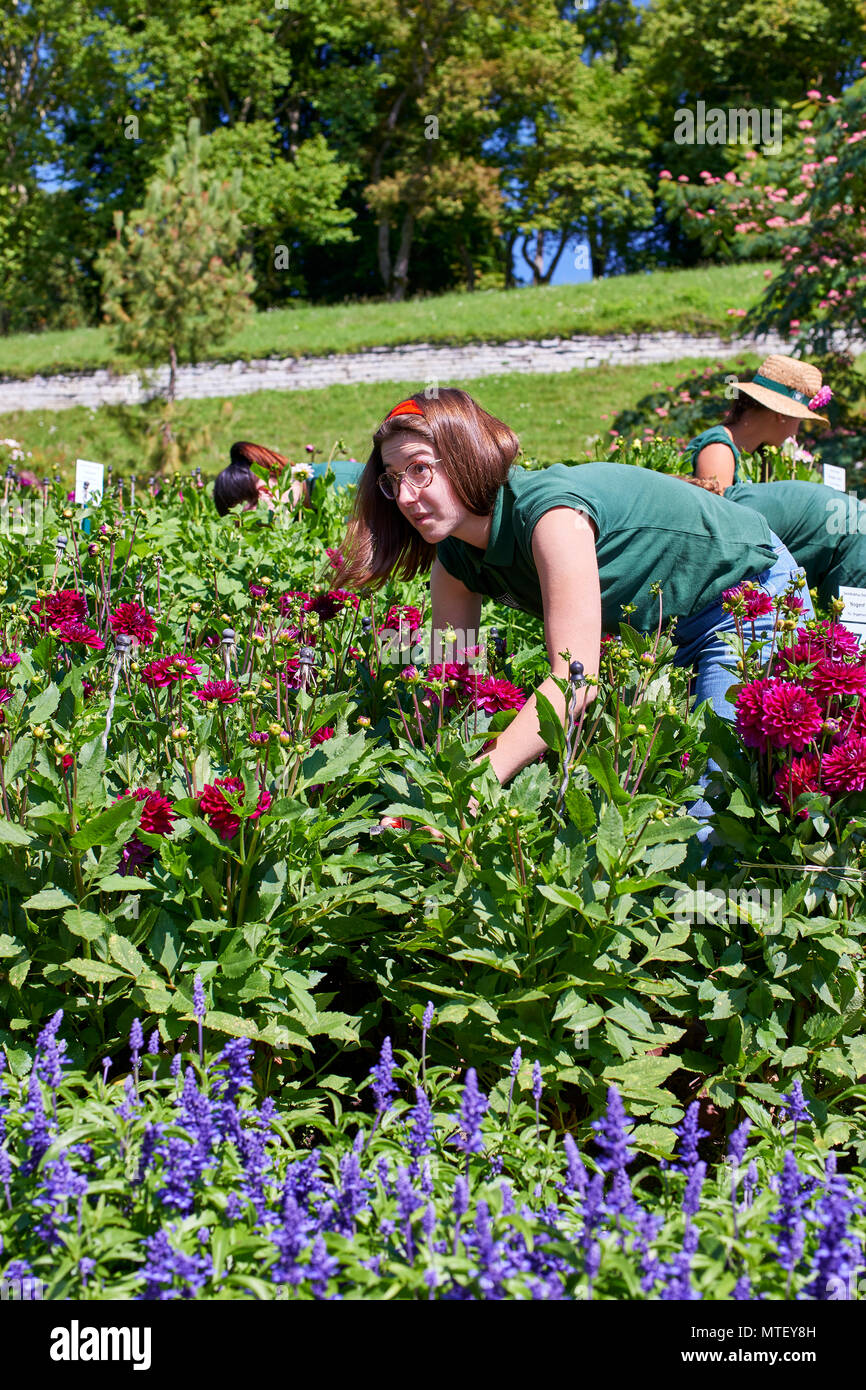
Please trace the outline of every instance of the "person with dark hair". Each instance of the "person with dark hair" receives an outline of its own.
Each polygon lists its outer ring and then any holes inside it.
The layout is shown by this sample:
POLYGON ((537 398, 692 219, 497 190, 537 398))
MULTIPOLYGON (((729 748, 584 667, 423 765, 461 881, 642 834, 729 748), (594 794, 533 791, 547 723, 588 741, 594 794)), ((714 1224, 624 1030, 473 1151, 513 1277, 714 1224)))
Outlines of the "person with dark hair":
MULTIPOLYGON (((773 596, 783 593, 797 571, 794 561, 762 517, 660 473, 608 461, 527 471, 513 466, 519 448, 516 435, 462 391, 448 387, 429 400, 419 393, 395 407, 373 434, 373 448, 361 478, 343 550, 342 586, 380 586, 393 574, 407 580, 430 569, 433 630, 462 632, 469 648, 479 625, 483 598, 493 598, 542 618, 552 675, 566 677, 571 659, 580 661, 588 678, 598 673, 602 630, 617 631, 624 605, 635 605, 629 621, 644 632, 656 629, 660 591, 664 618, 677 617, 675 663, 697 668, 696 695, 731 721, 735 713, 725 697, 734 677, 725 664, 731 654, 720 633, 735 630, 734 618, 722 610, 722 592, 750 578, 773 596)), ((488 756, 501 784, 544 751, 533 696, 496 740, 488 756)), ((538 688, 564 719, 564 696, 551 677, 538 688)), ((757 633, 769 643, 773 628, 773 614, 756 620, 757 633)), ((594 698, 591 685, 579 693, 582 703, 594 698)), ((813 616, 808 595, 804 597, 804 617, 813 616)))
POLYGON ((761 513, 806 573, 810 588, 816 589, 822 604, 837 596, 841 586, 866 587, 866 506, 822 484, 793 480, 752 483, 738 478, 741 451, 755 452, 770 444, 781 445, 786 438, 795 437, 802 419, 828 421, 815 411, 832 399, 830 388, 822 385, 821 373, 814 366, 791 358, 773 355, 764 361, 752 382, 737 383, 737 394, 723 424, 707 430, 690 441, 685 450, 695 476, 690 480, 740 505, 761 513))
POLYGON ((288 465, 288 459, 265 446, 239 440, 231 446, 229 465, 220 472, 214 482, 213 497, 217 511, 222 517, 233 507, 243 502, 245 511, 254 508, 262 501, 272 510, 280 503, 311 506, 319 481, 330 481, 333 486, 342 487, 356 484, 364 466, 355 460, 335 460, 325 463, 300 466, 290 488, 280 496, 276 494, 276 479, 288 465), (251 469, 254 462, 271 469, 272 479, 267 483, 251 469), (309 476, 299 476, 306 470, 309 476))

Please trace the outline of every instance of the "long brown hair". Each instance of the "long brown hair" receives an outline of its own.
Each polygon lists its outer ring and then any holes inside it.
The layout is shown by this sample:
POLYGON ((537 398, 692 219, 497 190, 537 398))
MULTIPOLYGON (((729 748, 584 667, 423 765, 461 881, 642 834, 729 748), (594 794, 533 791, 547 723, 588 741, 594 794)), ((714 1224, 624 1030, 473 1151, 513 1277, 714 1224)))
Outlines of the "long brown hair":
POLYGON ((420 392, 410 398, 422 413, 386 417, 373 436, 373 447, 357 489, 354 509, 344 543, 345 563, 340 574, 340 583, 349 588, 364 586, 379 588, 393 572, 407 580, 431 567, 437 547, 427 542, 402 514, 394 501, 383 496, 377 481, 384 468, 380 445, 396 432, 410 432, 431 445, 456 496, 474 515, 485 516, 492 512, 498 489, 505 481, 519 450, 519 439, 507 425, 481 408, 467 392, 454 388, 443 388, 431 399, 420 392))

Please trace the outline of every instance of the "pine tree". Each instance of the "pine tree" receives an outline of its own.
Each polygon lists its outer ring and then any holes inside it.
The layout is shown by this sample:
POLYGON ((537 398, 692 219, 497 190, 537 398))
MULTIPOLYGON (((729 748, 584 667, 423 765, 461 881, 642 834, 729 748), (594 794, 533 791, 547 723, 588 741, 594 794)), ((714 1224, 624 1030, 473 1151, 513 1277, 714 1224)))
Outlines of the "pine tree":
POLYGON ((168 401, 174 403, 178 363, 199 361, 228 336, 242 328, 253 310, 250 295, 255 287, 248 254, 237 254, 242 231, 240 216, 240 171, 231 180, 206 182, 200 169, 201 138, 198 119, 192 118, 186 136, 179 136, 163 162, 164 173, 150 182, 143 207, 128 214, 114 213, 116 237, 99 256, 96 266, 102 278, 104 319, 115 326, 118 354, 143 368, 169 359, 168 401))

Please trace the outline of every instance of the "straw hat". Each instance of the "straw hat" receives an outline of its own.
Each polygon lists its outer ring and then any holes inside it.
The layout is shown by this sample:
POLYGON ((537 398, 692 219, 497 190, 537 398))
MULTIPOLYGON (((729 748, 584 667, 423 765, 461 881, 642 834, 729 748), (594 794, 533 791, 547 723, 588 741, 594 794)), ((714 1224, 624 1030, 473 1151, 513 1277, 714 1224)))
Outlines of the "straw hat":
POLYGON ((751 382, 738 382, 736 389, 755 399, 759 404, 790 417, 816 420, 828 425, 828 419, 810 409, 809 403, 822 388, 822 373, 814 366, 790 357, 779 355, 770 355, 763 362, 751 382))

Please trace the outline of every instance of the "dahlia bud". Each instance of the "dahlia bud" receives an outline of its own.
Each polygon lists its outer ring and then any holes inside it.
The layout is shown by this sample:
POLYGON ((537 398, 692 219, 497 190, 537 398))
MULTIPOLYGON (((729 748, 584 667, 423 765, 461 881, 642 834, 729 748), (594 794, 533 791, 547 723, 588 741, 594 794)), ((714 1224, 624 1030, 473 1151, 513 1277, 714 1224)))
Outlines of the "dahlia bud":
POLYGON ((190 610, 194 613, 198 613, 201 609, 201 603, 197 601, 193 601, 190 605, 190 610))
POLYGON ((644 735, 648 734, 649 730, 645 724, 639 724, 636 728, 636 733, 640 735, 644 735))
POLYGON ((657 808, 653 813, 654 818, 660 821, 665 819, 665 812, 661 808, 657 808))
POLYGON ((62 756, 66 754, 68 750, 68 745, 60 740, 56 738, 53 745, 56 756, 62 756))
POLYGON ((268 733, 274 737, 279 737, 283 731, 282 726, 278 723, 272 723, 268 725, 268 733))
POLYGON ((261 687, 264 691, 269 692, 273 690, 273 683, 266 679, 261 680, 261 687))
POLYGON ((46 737, 46 731, 43 725, 37 725, 32 729, 32 734, 35 739, 42 739, 46 737))
POLYGON ((357 719, 357 724, 362 727, 369 727, 371 722, 369 717, 361 715, 357 719))
POLYGON ((642 653, 639 659, 642 664, 647 665, 653 665, 655 659, 651 653, 642 653))
POLYGON ((87 548, 87 552, 90 557, 96 557, 99 553, 99 545, 95 542, 91 542, 87 548))
POLYGON ((284 746, 290 746, 293 742, 293 736, 290 731, 284 730, 281 729, 278 735, 279 742, 284 746))
POLYGON ((520 814, 519 810, 513 807, 508 810, 508 816, 512 819, 518 819, 520 814))
POLYGON ((180 725, 172 727, 172 738, 177 742, 184 742, 190 737, 189 729, 185 726, 180 725))

